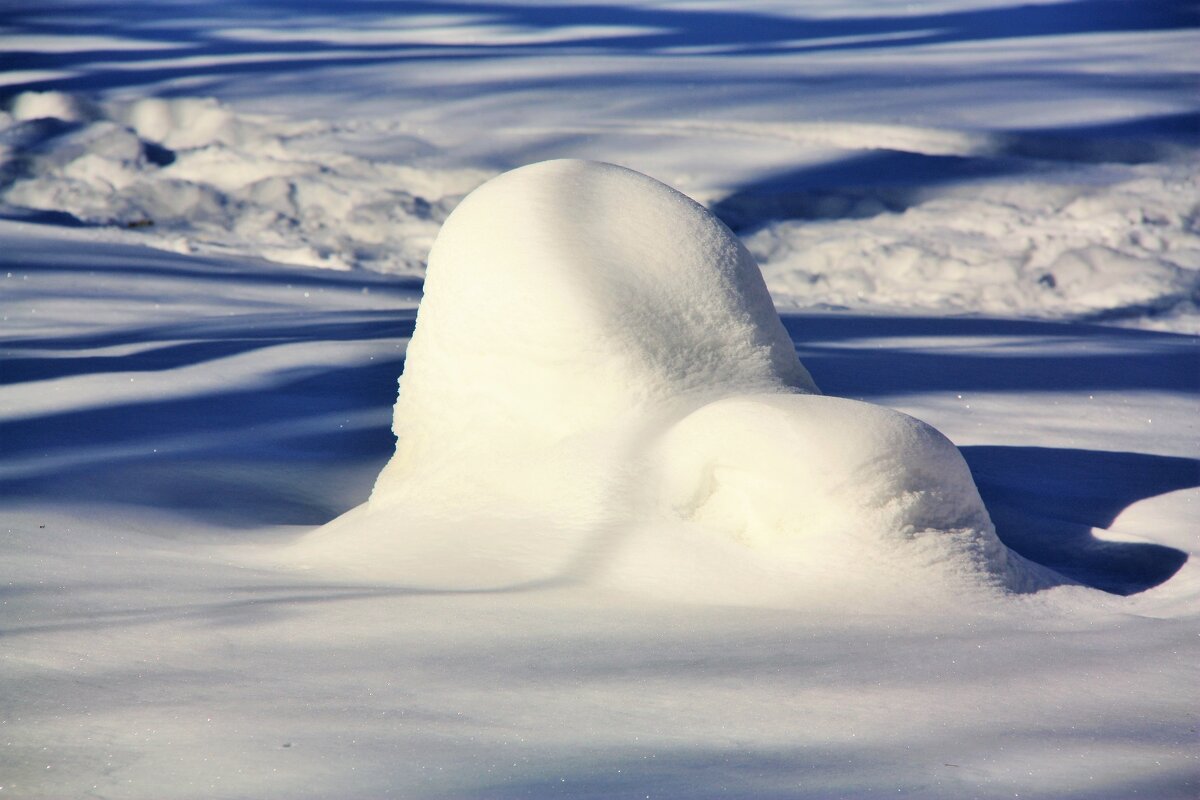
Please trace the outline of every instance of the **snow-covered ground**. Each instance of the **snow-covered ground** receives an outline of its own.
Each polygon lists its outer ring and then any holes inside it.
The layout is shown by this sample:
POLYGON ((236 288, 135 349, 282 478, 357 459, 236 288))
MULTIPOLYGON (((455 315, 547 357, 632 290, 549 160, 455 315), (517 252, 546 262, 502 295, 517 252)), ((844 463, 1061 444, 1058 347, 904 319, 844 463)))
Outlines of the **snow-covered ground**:
POLYGON ((56 2, 5 8, 0 18, 0 594, 0 797, 71 797, 980 797, 1193 798, 1199 790, 1200 487, 1200 217, 1194 13, 1182 4, 1095 0, 1017 5, 991 0, 880 2, 435 3, 344 0, 337 3, 56 2), (393 449, 391 405, 422 290, 425 256, 443 220, 474 186, 512 166, 557 157, 599 158, 639 169, 706 203, 754 253, 802 362, 825 393, 887 405, 935 425, 961 448, 1001 538, 1011 549, 1078 582, 1028 594, 948 602, 920 594, 867 603, 859 573, 801 604, 754 592, 736 549, 707 565, 675 538, 649 550, 612 525, 592 532, 576 559, 546 559, 554 527, 482 519, 423 538, 425 563, 385 576, 281 565, 304 535, 363 502, 393 449), (601 580, 613 563, 643 582, 601 580), (520 565, 559 566, 527 581, 520 565))

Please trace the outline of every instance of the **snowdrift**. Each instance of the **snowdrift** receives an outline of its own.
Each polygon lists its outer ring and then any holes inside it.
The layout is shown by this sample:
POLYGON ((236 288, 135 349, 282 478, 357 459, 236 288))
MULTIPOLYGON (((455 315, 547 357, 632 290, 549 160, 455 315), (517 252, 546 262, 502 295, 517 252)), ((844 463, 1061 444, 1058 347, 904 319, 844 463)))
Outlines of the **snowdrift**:
POLYGON ((476 189, 448 218, 431 252, 426 287, 395 405, 396 453, 379 477, 369 502, 303 540, 294 555, 312 565, 354 566, 375 576, 438 588, 467 589, 588 578, 677 597, 743 602, 832 594, 884 598, 916 590, 1025 589, 1037 583, 1032 568, 1007 551, 997 538, 962 457, 946 437, 916 419, 883 407, 820 395, 782 326, 754 259, 721 222, 689 198, 644 175, 610 164, 560 159, 513 170, 476 189))

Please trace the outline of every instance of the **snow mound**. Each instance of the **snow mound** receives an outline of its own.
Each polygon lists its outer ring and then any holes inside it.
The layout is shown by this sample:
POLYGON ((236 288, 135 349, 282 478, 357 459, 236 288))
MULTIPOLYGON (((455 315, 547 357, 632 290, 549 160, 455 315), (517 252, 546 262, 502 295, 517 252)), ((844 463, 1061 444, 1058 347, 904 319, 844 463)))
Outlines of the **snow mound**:
POLYGON ((697 203, 645 176, 614 166, 563 159, 508 172, 472 193, 447 220, 432 251, 416 330, 408 350, 393 427, 399 441, 397 454, 376 485, 373 503, 405 491, 410 475, 427 474, 433 465, 448 463, 460 475, 464 462, 491 472, 489 460, 517 450, 544 449, 626 420, 639 421, 687 398, 742 391, 816 391, 776 313, 753 259, 729 231, 697 203))
POLYGON ((1027 570, 998 540, 965 464, 952 444, 928 425, 887 408, 819 395, 778 318, 752 256, 714 216, 680 193, 639 173, 607 164, 561 159, 502 174, 473 193, 448 218, 431 253, 426 287, 395 405, 396 454, 380 475, 369 503, 302 541, 297 556, 311 563, 354 562, 384 578, 437 582, 440 588, 595 577, 620 586, 679 597, 744 601, 792 596, 832 584, 899 588, 928 584, 1019 589, 1029 585, 1027 570))
MULTIPOLYGON (((198 251, 261 257, 275 262, 336 269, 363 267, 382 272, 419 274, 440 222, 463 194, 483 178, 474 170, 422 169, 396 162, 357 157, 347 153, 350 138, 370 138, 375 132, 329 124, 243 114, 208 98, 146 99, 97 103, 60 92, 25 92, 14 97, 0 117, 0 203, 35 211, 65 213, 84 225, 108 228, 111 235, 178 252, 198 251)), ((392 130, 384 132, 392 143, 402 141, 392 130)))

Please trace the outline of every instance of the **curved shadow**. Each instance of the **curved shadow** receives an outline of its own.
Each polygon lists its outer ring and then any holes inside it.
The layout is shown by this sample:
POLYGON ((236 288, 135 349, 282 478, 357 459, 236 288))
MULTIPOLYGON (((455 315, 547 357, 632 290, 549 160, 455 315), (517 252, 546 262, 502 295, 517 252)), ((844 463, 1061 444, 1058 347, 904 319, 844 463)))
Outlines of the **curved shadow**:
POLYGON ((857 219, 902 212, 933 197, 939 188, 990 178, 1044 171, 1046 164, 1139 164, 1167 160, 1200 142, 1200 114, 1189 112, 1143 117, 1123 122, 1049 129, 1014 130, 991 136, 989 152, 967 155, 935 155, 887 149, 847 153, 844 158, 775 173, 742 186, 711 205, 710 209, 735 232, 748 232, 773 220, 857 219))
POLYGON ((1126 596, 1158 586, 1173 576, 1189 558, 1183 551, 1157 544, 1104 541, 1093 535, 1093 529, 1107 529, 1125 508, 1141 500, 1178 490, 1200 486, 1200 460, 1136 453, 1036 447, 972 446, 960 447, 1003 543, 1022 556, 1051 568, 1087 586, 1126 596))

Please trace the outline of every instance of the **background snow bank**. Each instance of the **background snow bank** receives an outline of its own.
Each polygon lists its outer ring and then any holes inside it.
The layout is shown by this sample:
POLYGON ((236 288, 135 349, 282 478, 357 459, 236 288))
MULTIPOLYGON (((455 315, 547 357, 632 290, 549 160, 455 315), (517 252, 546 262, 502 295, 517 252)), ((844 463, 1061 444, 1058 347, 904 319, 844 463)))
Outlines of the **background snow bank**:
POLYGON ((177 251, 231 252, 287 263, 339 269, 356 267, 418 275, 439 224, 462 193, 480 181, 480 173, 469 170, 416 170, 394 160, 357 158, 329 139, 335 125, 236 113, 212 99, 181 98, 99 103, 58 92, 16 94, 6 114, 0 113, 0 201, 28 209, 57 213, 82 223, 136 230, 142 242, 177 251))
MULTIPOLYGON (((1027 181, 983 183, 925 200, 913 200, 889 212, 849 193, 819 198, 828 207, 811 209, 807 216, 852 218, 773 222, 748 233, 747 244, 764 265, 765 276, 779 302, 801 305, 824 303, 841 307, 866 305, 961 313, 966 312, 1072 318, 1198 333, 1200 322, 1200 171, 1193 161, 1175 166, 1141 167, 1136 175, 1109 185, 1041 185, 1027 181)), ((877 195, 886 200, 891 193, 884 187, 877 195)))
MULTIPOLYGON (((1200 331, 1200 165, 1199 151, 1176 144, 1118 142, 1089 155, 1106 169, 1051 171, 1044 168, 1066 143, 1023 143, 1034 159, 1014 169, 1005 136, 887 125, 737 124, 679 127, 664 123, 661 131, 747 139, 747 145, 788 141, 877 152, 830 183, 820 170, 804 170, 786 181, 723 195, 711 186, 697 186, 719 215, 738 229, 759 261, 775 301, 798 307, 833 306, 1082 319, 1190 332, 1200 331), (959 162, 960 185, 935 191, 912 185, 947 168, 944 161, 959 162), (982 180, 998 168, 1021 176, 982 180), (1044 176, 1026 174, 1030 164, 1043 164, 1044 176), (880 181, 875 171, 902 176, 880 181)), ((0 117, 0 202, 61 216, 48 218, 115 228, 111 235, 173 250, 219 252, 329 268, 420 274, 437 228, 463 195, 490 174, 488 170, 433 165, 429 145, 367 121, 305 122, 241 113, 210 99, 185 98, 103 102, 58 92, 16 94, 0 117), (368 140, 390 135, 389 156, 354 155, 357 139, 368 140)))
POLYGON ((355 565, 355 576, 408 583, 429 580, 429 561, 442 584, 451 564, 472 564, 451 585, 476 589, 480 566, 495 561, 484 586, 552 580, 564 557, 586 560, 587 541, 606 529, 635 528, 634 538, 591 565, 621 585, 712 602, 779 603, 782 597, 855 608, 920 591, 946 599, 983 589, 1031 590, 1064 581, 1027 565, 1000 543, 962 457, 945 437, 919 421, 880 406, 811 394, 818 390, 797 356, 750 255, 722 223, 689 198, 637 172, 598 162, 557 159, 508 172, 472 192, 447 220, 435 244, 395 409, 396 454, 379 476, 368 506, 308 537, 289 553, 317 570, 355 565), (723 563, 719 571, 698 567, 697 551, 723 563), (540 532, 521 535, 502 521, 516 519, 540 532), (470 535, 446 534, 470 517, 470 535), (438 532, 420 531, 432 519, 438 532))

